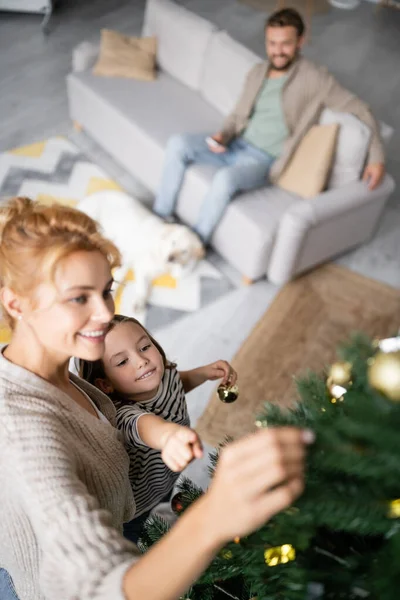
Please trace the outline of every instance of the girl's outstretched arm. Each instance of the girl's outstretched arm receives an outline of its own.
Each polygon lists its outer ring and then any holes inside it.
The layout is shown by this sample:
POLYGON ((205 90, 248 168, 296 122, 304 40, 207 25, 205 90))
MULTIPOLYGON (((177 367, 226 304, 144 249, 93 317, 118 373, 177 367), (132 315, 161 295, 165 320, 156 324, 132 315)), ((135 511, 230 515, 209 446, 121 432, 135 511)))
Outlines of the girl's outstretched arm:
POLYGON ((160 417, 152 414, 143 414, 137 420, 136 425, 138 434, 145 445, 155 449, 161 450, 161 455, 164 462, 172 471, 179 472, 183 470, 191 461, 197 458, 201 458, 203 454, 202 444, 198 435, 193 429, 180 425, 166 421, 160 417))
POLYGON ((193 369, 186 371, 180 371, 180 375, 185 392, 187 393, 206 382, 205 381, 222 379, 221 383, 225 384, 234 385, 237 379, 237 374, 230 364, 224 360, 218 360, 216 362, 193 369))

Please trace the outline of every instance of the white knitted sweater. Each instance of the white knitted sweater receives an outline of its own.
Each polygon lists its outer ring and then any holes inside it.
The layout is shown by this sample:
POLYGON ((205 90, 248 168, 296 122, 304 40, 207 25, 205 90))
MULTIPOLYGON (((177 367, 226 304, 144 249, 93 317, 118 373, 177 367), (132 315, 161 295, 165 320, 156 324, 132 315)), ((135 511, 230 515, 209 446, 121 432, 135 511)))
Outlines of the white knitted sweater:
MULTIPOLYGON (((123 600, 122 579, 127 569, 139 556, 137 548, 122 537, 122 523, 133 518, 135 508, 128 477, 128 457, 121 443, 116 429, 88 413, 65 394, 48 382, 7 360, 0 351, 0 565, 10 573, 20 600, 123 600)), ((72 375, 71 379, 88 394, 107 418, 114 424, 115 410, 109 399, 89 384, 72 375)))

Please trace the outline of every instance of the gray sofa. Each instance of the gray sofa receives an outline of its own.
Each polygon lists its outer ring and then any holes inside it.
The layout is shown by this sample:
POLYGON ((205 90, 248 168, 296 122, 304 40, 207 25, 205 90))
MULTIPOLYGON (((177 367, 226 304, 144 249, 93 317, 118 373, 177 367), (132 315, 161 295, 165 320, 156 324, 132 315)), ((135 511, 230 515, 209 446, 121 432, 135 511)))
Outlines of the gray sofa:
MULTIPOLYGON (((158 39, 158 78, 153 82, 97 77, 91 74, 94 55, 84 62, 75 54, 75 65, 81 65, 67 77, 70 116, 120 163, 151 190, 156 191, 160 180, 166 143, 171 134, 187 132, 217 132, 224 116, 231 111, 240 92, 247 72, 260 58, 214 25, 169 0, 148 0, 144 17, 143 35, 156 35, 158 39)), ((394 188, 393 180, 388 174, 377 190, 369 193, 364 182, 355 180, 340 188, 330 189, 308 201, 277 187, 268 187, 238 196, 229 206, 212 239, 212 246, 248 280, 254 280, 266 275, 272 283, 281 284, 313 266, 368 240, 375 230, 386 201, 394 188)), ((177 207, 177 215, 187 224, 194 225, 205 192, 214 172, 213 167, 193 166, 188 170, 177 207)), ((393 131, 382 125, 384 138, 388 139, 393 131)))

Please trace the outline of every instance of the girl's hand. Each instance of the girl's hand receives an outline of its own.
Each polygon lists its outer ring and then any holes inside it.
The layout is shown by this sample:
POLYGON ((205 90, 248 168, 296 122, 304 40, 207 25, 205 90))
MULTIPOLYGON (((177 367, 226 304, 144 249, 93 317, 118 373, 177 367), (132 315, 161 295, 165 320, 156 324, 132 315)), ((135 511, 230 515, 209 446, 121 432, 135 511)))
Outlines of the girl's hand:
POLYGON ((213 381, 213 380, 222 379, 222 384, 233 385, 237 382, 237 373, 227 361, 223 360, 219 360, 203 367, 205 379, 213 381))
POLYGON ((227 446, 222 450, 213 480, 208 492, 204 498, 210 531, 214 531, 218 543, 223 544, 237 536, 244 536, 259 528, 274 515, 286 508, 302 493, 304 484, 303 479, 305 444, 312 443, 314 437, 312 432, 287 427, 264 429, 227 446))
POLYGON ((163 444, 162 451, 162 458, 165 464, 174 472, 181 472, 192 460, 203 457, 203 450, 201 441, 197 433, 188 427, 176 425, 176 427, 166 438, 163 444))

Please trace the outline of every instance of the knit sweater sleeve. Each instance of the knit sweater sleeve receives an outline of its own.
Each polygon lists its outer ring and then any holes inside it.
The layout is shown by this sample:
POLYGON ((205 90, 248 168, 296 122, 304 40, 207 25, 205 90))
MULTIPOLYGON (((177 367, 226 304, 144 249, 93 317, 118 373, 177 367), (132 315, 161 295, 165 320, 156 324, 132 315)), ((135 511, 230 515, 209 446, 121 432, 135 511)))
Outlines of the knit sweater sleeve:
POLYGON ((127 542, 113 526, 111 515, 99 505, 79 476, 80 466, 77 459, 63 438, 59 416, 42 410, 26 403, 24 412, 18 414, 18 419, 0 419, 0 434, 2 441, 3 464, 8 466, 10 472, 6 476, 12 487, 13 493, 23 505, 34 532, 38 546, 40 589, 46 600, 62 599, 69 600, 120 600, 124 598, 122 582, 126 570, 138 559, 138 551, 134 545, 127 542))

